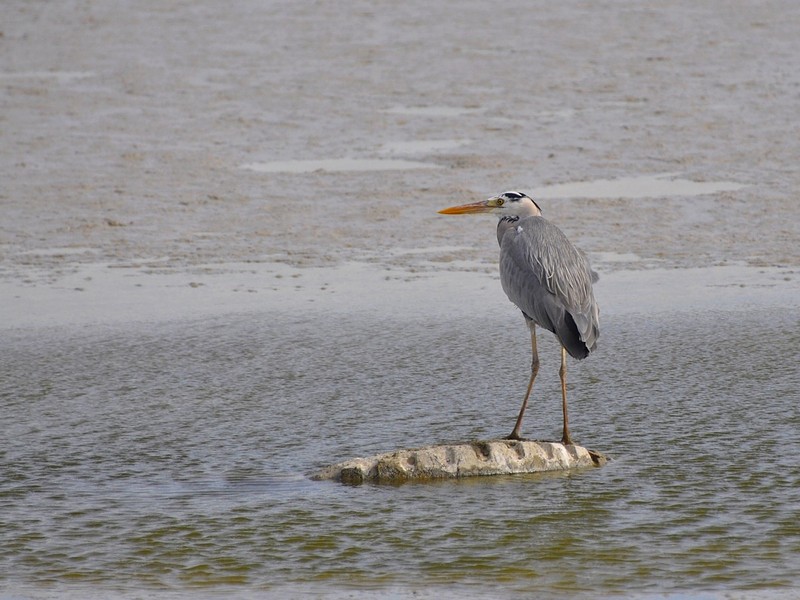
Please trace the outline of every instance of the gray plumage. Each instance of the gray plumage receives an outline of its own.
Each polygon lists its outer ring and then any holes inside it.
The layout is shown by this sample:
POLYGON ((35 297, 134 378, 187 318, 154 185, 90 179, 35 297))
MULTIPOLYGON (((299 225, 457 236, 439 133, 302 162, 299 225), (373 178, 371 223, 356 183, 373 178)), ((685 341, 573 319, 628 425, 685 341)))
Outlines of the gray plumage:
POLYGON ((508 439, 521 439, 521 424, 539 368, 539 362, 536 337, 536 324, 554 333, 562 346, 560 371, 563 419, 562 444, 572 444, 568 422, 566 373, 567 353, 578 359, 583 359, 596 348, 599 331, 599 310, 593 294, 592 285, 598 278, 584 253, 576 248, 557 227, 542 217, 540 208, 532 198, 520 192, 510 191, 483 201, 441 209, 440 214, 494 213, 500 217, 497 229, 497 237, 500 247, 500 273, 502 286, 508 297, 524 314, 531 335, 531 373, 527 389, 514 427, 508 439))
POLYGON ((507 296, 531 321, 554 333, 570 355, 578 359, 585 358, 596 346, 599 335, 599 310, 593 294, 592 283, 598 277, 591 269, 587 257, 568 240, 561 230, 541 216, 529 216, 521 218, 505 217, 498 222, 497 236, 500 247, 500 274, 502 286, 507 296))

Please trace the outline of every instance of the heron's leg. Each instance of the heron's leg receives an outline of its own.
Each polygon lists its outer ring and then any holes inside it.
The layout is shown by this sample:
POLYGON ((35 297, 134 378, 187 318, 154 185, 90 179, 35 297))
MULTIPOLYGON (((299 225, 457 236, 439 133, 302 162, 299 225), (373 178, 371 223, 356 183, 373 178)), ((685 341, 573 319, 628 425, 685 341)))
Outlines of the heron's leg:
POLYGON ((539 359, 537 349, 535 326, 534 322, 526 318, 526 322, 530 330, 532 350, 531 373, 525 396, 514 427, 511 434, 506 439, 518 440, 522 438, 520 432, 523 418, 535 379, 539 369, 539 359))
POLYGON ((567 354, 566 350, 562 345, 561 352, 561 366, 559 372, 561 381, 562 395, 563 425, 562 444, 567 445, 571 445, 572 443, 569 432, 568 423, 567 400, 566 385, 566 366, 567 354))

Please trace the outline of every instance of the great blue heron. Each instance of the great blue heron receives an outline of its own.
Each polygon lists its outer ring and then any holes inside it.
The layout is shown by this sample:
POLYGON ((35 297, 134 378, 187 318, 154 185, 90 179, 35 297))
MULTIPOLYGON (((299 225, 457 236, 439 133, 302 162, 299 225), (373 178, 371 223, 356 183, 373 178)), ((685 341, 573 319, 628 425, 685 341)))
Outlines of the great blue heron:
POLYGON ((563 426, 562 444, 572 444, 568 426, 566 380, 566 353, 577 359, 582 359, 595 349, 599 331, 599 309, 593 294, 592 283, 597 281, 597 275, 591 268, 586 255, 575 247, 557 227, 542 217, 540 208, 532 198, 520 192, 509 191, 484 201, 441 209, 440 214, 496 213, 500 218, 497 228, 497 237, 500 247, 500 274, 502 286, 507 296, 522 312, 530 331, 532 350, 531 375, 516 423, 508 439, 521 439, 520 432, 523 417, 539 367, 535 327, 539 325, 555 334, 561 345, 561 361, 560 374, 562 394, 563 426))

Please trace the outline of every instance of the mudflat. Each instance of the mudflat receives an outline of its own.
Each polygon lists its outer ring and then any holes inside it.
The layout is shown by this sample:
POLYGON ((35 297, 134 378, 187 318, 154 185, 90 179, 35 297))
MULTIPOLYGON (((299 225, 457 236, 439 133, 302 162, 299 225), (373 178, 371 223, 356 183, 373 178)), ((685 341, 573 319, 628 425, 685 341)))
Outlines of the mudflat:
POLYGON ((800 94, 800 39, 796 34, 800 6, 788 0, 763 3, 666 2, 654 7, 632 2, 560 3, 543 7, 524 2, 458 4, 408 2, 391 6, 242 2, 230 6, 212 2, 114 4, 6 2, 0 38, 0 208, 0 277, 15 295, 30 296, 89 265, 97 266, 82 291, 105 285, 102 273, 117 267, 139 275, 209 273, 232 263, 332 266, 353 260, 403 272, 492 269, 497 256, 491 226, 474 219, 450 219, 436 215, 436 209, 514 188, 540 193, 543 210, 606 271, 646 267, 695 267, 733 264, 794 269, 800 265, 800 224, 797 107, 800 94))

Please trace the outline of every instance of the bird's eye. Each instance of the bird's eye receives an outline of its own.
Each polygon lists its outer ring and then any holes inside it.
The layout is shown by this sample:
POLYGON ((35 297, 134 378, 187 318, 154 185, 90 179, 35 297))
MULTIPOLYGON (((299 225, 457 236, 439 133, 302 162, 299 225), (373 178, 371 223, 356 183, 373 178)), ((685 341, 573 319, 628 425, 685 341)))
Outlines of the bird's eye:
POLYGON ((496 202, 496 206, 502 206, 504 203, 504 199, 502 198, 497 198, 496 202))

